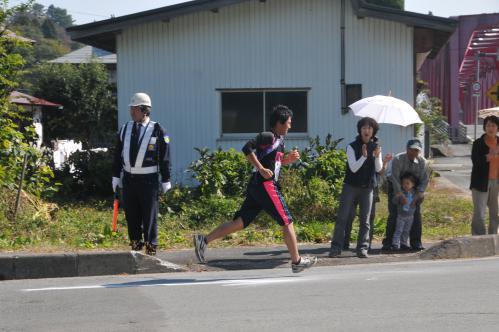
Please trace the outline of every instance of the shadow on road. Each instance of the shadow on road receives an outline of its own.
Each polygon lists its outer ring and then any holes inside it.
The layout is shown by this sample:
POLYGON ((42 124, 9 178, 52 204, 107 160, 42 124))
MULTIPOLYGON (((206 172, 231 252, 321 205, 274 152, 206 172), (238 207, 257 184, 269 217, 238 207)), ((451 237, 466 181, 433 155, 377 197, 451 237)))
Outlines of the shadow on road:
MULTIPOLYGON (((161 279, 145 280, 138 281, 134 282, 116 283, 112 284, 106 284, 102 286, 105 288, 125 288, 142 287, 165 286, 187 285, 200 284, 224 284, 239 283, 243 282, 250 283, 253 281, 269 280, 276 279, 282 279, 282 276, 267 276, 263 278, 259 277, 233 278, 218 278, 206 279, 184 278, 161 279)), ((301 277, 297 275, 295 276, 286 276, 286 278, 297 278, 301 277)))

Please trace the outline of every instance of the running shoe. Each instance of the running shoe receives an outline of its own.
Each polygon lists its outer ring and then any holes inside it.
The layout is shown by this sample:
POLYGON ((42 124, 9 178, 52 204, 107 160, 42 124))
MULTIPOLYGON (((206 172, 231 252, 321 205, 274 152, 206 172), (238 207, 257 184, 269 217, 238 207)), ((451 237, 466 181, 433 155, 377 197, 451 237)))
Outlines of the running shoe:
POLYGON ((205 256, 204 256, 207 245, 205 236, 201 234, 197 234, 193 236, 194 245, 195 249, 195 253, 200 263, 206 263, 205 256))
POLYGON ((299 263, 296 264, 292 263, 292 272, 294 273, 298 273, 306 269, 311 267, 316 264, 317 260, 317 258, 318 257, 314 256, 307 257, 301 257, 299 263))

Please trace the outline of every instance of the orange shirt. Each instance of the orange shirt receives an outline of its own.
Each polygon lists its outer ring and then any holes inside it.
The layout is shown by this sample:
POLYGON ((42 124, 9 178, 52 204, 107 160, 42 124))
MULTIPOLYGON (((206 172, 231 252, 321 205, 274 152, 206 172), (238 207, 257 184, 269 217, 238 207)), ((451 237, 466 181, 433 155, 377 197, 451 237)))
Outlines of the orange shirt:
MULTIPOLYGON (((499 179, 499 155, 495 154, 497 155, 489 162, 489 179, 499 179)), ((497 141, 496 137, 492 138, 485 136, 485 142, 489 148, 489 151, 493 152, 492 151, 496 150, 497 146, 497 141)))

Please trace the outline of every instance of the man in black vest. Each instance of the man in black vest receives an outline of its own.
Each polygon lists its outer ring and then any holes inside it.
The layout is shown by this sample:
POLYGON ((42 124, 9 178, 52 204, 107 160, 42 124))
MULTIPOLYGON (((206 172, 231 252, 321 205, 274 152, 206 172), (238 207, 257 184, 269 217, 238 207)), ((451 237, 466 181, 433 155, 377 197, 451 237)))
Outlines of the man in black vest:
POLYGON ((169 137, 158 123, 151 121, 149 117, 151 110, 151 99, 146 93, 137 93, 132 96, 129 106, 132 120, 123 125, 119 132, 114 156, 112 185, 115 192, 123 178, 123 199, 130 243, 132 250, 140 251, 145 245, 147 255, 155 255, 157 244, 157 223, 159 187, 161 181, 161 190, 164 194, 171 188, 170 179, 170 168, 169 137))

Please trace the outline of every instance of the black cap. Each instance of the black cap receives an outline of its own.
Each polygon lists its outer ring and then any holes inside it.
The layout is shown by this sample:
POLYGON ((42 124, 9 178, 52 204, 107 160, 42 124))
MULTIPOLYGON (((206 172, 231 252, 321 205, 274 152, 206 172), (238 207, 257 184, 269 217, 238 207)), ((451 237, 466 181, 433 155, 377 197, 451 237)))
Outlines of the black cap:
POLYGON ((420 151, 422 150, 422 144, 420 140, 418 139, 410 139, 407 143, 407 148, 412 149, 416 149, 420 151))

